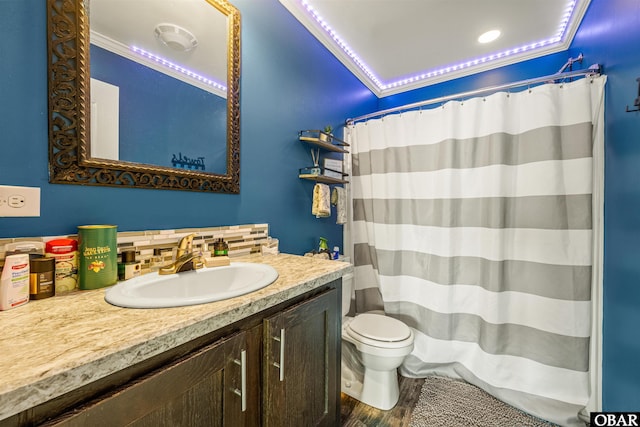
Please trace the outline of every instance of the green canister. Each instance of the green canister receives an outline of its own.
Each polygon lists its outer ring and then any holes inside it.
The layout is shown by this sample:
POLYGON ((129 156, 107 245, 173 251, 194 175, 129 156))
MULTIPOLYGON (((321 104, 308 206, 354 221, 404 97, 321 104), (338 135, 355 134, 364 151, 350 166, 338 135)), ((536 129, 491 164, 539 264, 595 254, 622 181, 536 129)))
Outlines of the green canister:
POLYGON ((117 282, 117 226, 113 225, 86 225, 78 227, 78 250, 79 254, 78 273, 78 285, 81 290, 95 289, 113 285, 117 282))

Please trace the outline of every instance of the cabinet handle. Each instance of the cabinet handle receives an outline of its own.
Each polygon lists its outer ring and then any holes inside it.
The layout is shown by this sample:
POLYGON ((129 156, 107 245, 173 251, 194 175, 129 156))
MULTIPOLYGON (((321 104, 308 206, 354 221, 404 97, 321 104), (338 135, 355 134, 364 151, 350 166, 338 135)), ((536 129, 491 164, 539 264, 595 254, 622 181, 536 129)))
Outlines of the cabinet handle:
POLYGON ((280 329, 280 336, 274 336, 273 339, 280 343, 280 362, 271 363, 279 369, 279 380, 282 381, 284 380, 284 362, 285 340, 285 329, 280 329))
POLYGON ((246 411, 247 402, 246 397, 246 350, 241 350, 241 356, 240 360, 234 358, 233 362, 241 367, 241 388, 240 390, 236 388, 232 390, 235 394, 241 397, 241 411, 244 412, 246 411))

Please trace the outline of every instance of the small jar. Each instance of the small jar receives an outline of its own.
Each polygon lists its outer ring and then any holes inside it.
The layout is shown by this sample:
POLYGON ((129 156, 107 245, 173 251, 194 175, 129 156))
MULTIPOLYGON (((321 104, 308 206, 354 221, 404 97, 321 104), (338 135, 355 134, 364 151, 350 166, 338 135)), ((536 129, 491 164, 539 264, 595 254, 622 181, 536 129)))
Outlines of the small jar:
POLYGON ((214 244, 214 251, 213 253, 214 257, 217 256, 227 256, 228 254, 228 246, 226 242, 221 238, 219 238, 214 244))
POLYGON ((34 258, 30 260, 30 274, 29 299, 34 300, 49 298, 55 295, 55 258, 34 258))
POLYGON ((121 261, 118 265, 118 280, 122 281, 127 280, 140 275, 141 273, 141 266, 140 262, 137 262, 135 258, 135 250, 128 250, 121 253, 121 261))
POLYGON ((57 295, 77 289, 78 275, 78 245, 76 240, 72 239, 60 238, 62 239, 56 239, 46 242, 45 249, 45 256, 55 260, 55 283, 56 293, 57 295))

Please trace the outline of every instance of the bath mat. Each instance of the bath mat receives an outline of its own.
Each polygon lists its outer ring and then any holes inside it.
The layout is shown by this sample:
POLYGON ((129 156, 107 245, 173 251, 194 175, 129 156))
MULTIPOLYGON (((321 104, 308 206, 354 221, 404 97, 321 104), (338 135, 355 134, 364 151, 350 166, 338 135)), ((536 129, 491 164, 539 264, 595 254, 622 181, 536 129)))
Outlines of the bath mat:
POLYGON ((552 427, 557 425, 529 415, 495 398, 479 388, 464 381, 441 377, 433 376, 426 378, 417 403, 411 417, 410 427, 515 427, 552 427))

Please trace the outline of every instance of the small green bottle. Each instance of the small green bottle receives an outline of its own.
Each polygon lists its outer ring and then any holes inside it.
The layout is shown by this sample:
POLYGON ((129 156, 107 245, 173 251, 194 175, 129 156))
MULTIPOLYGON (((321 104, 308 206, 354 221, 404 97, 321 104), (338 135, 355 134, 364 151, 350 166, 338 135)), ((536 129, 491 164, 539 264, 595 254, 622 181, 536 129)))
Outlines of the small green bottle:
POLYGON ((319 240, 319 251, 323 251, 324 250, 328 251, 328 246, 327 239, 323 237, 320 237, 319 240))

